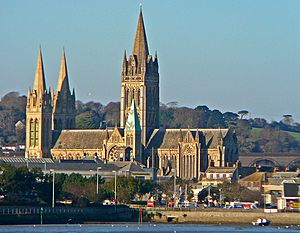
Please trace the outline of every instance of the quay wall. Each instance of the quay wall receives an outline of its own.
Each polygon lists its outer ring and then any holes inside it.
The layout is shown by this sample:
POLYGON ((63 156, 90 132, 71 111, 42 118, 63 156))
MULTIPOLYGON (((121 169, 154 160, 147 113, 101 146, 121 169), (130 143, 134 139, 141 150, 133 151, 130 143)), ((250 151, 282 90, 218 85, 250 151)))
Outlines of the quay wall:
POLYGON ((174 216, 178 217, 173 221, 180 223, 201 223, 210 224, 208 223, 217 224, 249 224, 253 221, 255 221, 259 218, 265 218, 271 220, 272 224, 276 224, 281 225, 287 224, 288 225, 293 224, 300 225, 300 212, 290 212, 268 213, 264 213, 263 210, 217 210, 204 210, 190 211, 180 210, 176 211, 166 210, 157 210, 153 211, 147 210, 148 214, 151 213, 154 215, 153 221, 158 222, 167 222, 167 216, 174 216))

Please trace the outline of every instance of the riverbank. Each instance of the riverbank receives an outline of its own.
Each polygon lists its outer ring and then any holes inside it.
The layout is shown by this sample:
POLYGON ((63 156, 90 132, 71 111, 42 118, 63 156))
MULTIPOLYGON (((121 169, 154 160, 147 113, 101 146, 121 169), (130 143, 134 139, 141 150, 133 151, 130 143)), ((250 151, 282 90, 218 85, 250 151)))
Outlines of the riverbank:
POLYGON ((182 223, 188 223, 211 224, 248 224, 255 220, 259 218, 265 218, 271 220, 272 224, 283 225, 296 225, 300 224, 300 213, 264 213, 263 210, 235 210, 213 209, 206 210, 195 210, 191 211, 179 210, 178 211, 164 210, 147 211, 149 215, 155 216, 152 218, 154 222, 165 223, 167 222, 167 216, 174 216, 173 222, 182 223))

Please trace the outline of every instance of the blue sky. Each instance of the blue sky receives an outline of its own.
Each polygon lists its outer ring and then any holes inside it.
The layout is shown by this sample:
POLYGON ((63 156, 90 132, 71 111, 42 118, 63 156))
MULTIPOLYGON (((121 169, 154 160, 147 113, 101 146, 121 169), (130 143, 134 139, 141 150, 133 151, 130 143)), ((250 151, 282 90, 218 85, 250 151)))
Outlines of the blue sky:
MULTIPOLYGON (((296 120, 300 121, 300 0, 295 0, 143 0, 143 11, 149 46, 152 55, 157 49, 159 58, 161 102, 178 101, 181 106, 195 107, 199 105, 206 105, 212 109, 236 112, 245 108, 251 113, 251 117, 260 116, 269 120, 280 120, 283 114, 292 114, 296 120)), ((75 88, 77 99, 84 101, 92 100, 106 104, 111 101, 119 101, 120 93, 120 79, 123 51, 131 52, 139 11, 139 0, 125 0, 104 1, 96 0, 77 1, 59 0, 43 1, 37 0, 0 0, 0 96, 10 91, 18 91, 22 94, 27 94, 28 87, 33 85, 33 81, 39 45, 42 47, 47 86, 56 88, 62 50, 65 46, 71 88, 75 88)))

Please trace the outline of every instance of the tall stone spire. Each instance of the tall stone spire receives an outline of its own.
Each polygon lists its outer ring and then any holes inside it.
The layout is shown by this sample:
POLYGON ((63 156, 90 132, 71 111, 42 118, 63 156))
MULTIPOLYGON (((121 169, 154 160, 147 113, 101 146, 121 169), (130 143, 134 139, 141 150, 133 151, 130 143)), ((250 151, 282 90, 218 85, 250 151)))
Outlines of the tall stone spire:
POLYGON ((142 8, 140 4, 140 11, 135 38, 132 54, 137 56, 138 61, 140 62, 145 59, 145 61, 148 55, 149 55, 149 51, 148 47, 146 34, 145 29, 142 12, 142 8))
POLYGON ((44 72, 42 56, 41 48, 39 49, 37 65, 36 70, 34 82, 33 90, 35 90, 39 93, 44 93, 44 92, 46 89, 45 79, 44 72))
POLYGON ((59 73, 59 77, 58 81, 57 88, 56 92, 68 92, 70 91, 69 87, 68 74, 67 69, 66 58, 64 49, 63 49, 61 61, 60 71, 59 73))

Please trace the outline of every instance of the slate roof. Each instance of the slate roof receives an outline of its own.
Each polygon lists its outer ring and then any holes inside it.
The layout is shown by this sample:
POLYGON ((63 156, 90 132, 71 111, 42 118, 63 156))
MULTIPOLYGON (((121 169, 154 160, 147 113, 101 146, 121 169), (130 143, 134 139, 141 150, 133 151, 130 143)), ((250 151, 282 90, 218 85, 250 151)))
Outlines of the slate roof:
MULTIPOLYGON (((78 130, 62 130, 53 148, 54 149, 101 149, 103 146, 103 141, 105 138, 106 133, 106 129, 82 129, 78 130)), ((108 128, 108 131, 109 137, 112 132, 112 130, 108 128)))
POLYGON ((240 182, 251 182, 260 181, 260 182, 264 180, 265 173, 263 172, 256 172, 252 174, 241 179, 240 182))
POLYGON ((233 173, 237 168, 235 167, 208 167, 205 173, 233 173))
POLYGON ((135 162, 132 162, 128 163, 118 171, 120 172, 124 172, 128 171, 133 172, 145 172, 145 170, 139 165, 135 162))
POLYGON ((178 142, 184 138, 188 132, 189 131, 191 132, 194 138, 196 138, 197 132, 199 137, 200 142, 208 148, 215 148, 220 144, 220 140, 224 140, 227 135, 229 131, 228 129, 155 129, 152 134, 147 145, 148 148, 154 147, 155 148, 159 148, 166 149, 168 148, 173 149, 178 148, 178 142))
POLYGON ((45 168, 45 161, 46 163, 46 169, 48 170, 53 169, 57 171, 67 171, 71 172, 82 171, 89 171, 91 170, 96 171, 98 167, 101 167, 101 171, 106 171, 119 170, 120 168, 112 163, 107 163, 106 165, 103 161, 99 160, 53 160, 49 158, 47 159, 28 159, 28 160, 20 158, 4 158, 0 157, 0 162, 4 162, 12 165, 16 167, 28 166, 29 169, 36 167, 37 167, 41 168, 42 172, 45 168))

